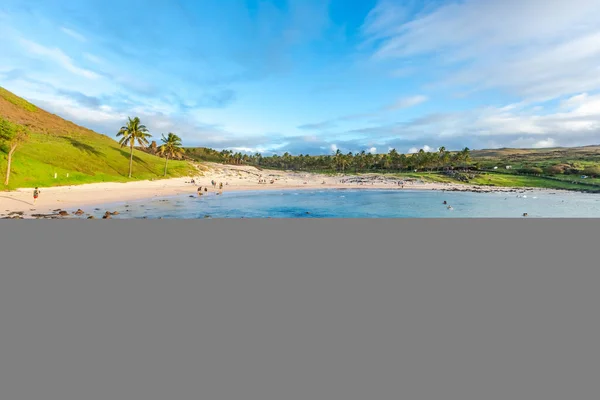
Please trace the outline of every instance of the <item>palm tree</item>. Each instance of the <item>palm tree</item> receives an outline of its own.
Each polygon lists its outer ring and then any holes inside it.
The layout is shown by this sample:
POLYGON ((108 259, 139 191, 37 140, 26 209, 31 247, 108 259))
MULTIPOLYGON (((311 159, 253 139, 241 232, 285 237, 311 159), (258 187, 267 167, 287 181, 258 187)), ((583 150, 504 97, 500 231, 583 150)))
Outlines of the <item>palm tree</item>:
POLYGON ((163 144, 158 148, 158 154, 165 157, 165 163, 164 176, 168 175, 167 174, 167 164, 169 158, 173 158, 177 156, 183 155, 184 151, 181 147, 181 138, 174 134, 170 132, 166 138, 163 133, 161 141, 162 140, 163 144))
POLYGON ((141 124, 139 117, 132 118, 128 116, 128 123, 120 129, 116 136, 118 137, 123 136, 119 143, 123 147, 130 146, 129 178, 131 178, 132 174, 133 151, 136 141, 142 147, 148 146, 148 140, 151 136, 148 132, 148 130, 145 126, 141 124))

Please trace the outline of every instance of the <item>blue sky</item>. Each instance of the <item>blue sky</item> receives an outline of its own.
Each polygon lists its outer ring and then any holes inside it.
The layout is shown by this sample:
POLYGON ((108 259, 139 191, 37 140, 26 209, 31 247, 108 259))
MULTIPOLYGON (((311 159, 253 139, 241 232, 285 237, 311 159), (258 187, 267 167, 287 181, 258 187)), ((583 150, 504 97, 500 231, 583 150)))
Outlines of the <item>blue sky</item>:
POLYGON ((596 0, 545 1, 539 0, 434 0, 430 1, 354 0, 160 0, 81 0, 75 3, 58 0, 3 0, 0 6, 0 85, 58 115, 113 137, 128 116, 139 116, 157 138, 170 131, 179 134, 186 144, 251 152, 328 154, 335 150, 385 152, 392 148, 406 152, 443 146, 447 148, 534 147, 600 144, 600 2, 596 0))

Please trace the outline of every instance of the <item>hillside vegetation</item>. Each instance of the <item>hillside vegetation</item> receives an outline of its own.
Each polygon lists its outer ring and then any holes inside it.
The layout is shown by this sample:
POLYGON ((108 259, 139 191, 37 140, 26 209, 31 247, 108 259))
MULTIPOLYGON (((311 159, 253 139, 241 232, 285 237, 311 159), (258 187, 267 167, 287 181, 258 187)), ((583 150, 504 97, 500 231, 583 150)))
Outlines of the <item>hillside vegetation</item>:
MULTIPOLYGON (((22 126, 29 132, 27 141, 20 145, 13 158, 9 186, 4 186, 0 181, 0 190, 38 186, 43 187, 101 182, 124 182, 134 180, 158 179, 164 176, 164 158, 134 149, 132 179, 128 178, 129 159, 130 155, 128 148, 121 148, 117 142, 109 137, 77 125, 58 116, 47 112, 6 90, 0 86, 0 119, 22 126)), ((167 177, 174 177, 188 175, 193 171, 193 166, 185 161, 170 161, 167 177)), ((4 145, 0 151, 0 173, 4 176, 7 164, 7 152, 4 145)), ((121 127, 115 126, 115 135, 121 127)))

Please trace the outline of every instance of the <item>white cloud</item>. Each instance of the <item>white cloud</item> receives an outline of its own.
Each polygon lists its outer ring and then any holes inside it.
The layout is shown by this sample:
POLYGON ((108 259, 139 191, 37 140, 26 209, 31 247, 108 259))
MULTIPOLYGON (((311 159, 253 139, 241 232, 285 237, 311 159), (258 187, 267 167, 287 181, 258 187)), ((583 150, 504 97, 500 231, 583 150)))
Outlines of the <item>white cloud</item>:
POLYGON ((556 146, 556 142, 554 139, 550 138, 543 140, 541 140, 533 144, 533 147, 536 148, 547 148, 556 146))
POLYGON ((405 66, 404 61, 414 56, 433 56, 428 65, 446 73, 443 83, 450 85, 466 85, 476 90, 498 88, 529 99, 544 100, 600 88, 600 26, 597 22, 600 18, 600 2, 596 0, 551 1, 543 0, 518 0, 488 1, 474 0, 454 1, 434 9, 428 8, 411 21, 406 21, 406 7, 395 2, 387 0, 380 2, 365 21, 363 28, 365 42, 374 47, 374 60, 397 60, 398 64, 392 70, 405 66))
POLYGON ((49 48, 25 39, 20 39, 21 44, 29 53, 49 59, 60 65, 65 69, 73 73, 89 79, 95 79, 99 78, 99 75, 92 71, 82 68, 76 66, 71 58, 68 56, 61 50, 57 48, 49 48))
POLYGON ((120 127, 119 123, 126 119, 127 116, 108 107, 104 107, 104 109, 95 109, 79 105, 78 103, 63 96, 45 95, 40 93, 36 102, 41 107, 60 116, 65 119, 81 123, 97 125, 98 124, 112 124, 112 126, 120 127))
MULTIPOLYGON (((409 123, 398 127, 399 132, 435 141, 448 147, 447 143, 453 143, 460 147, 464 145, 481 147, 517 147, 540 148, 600 143, 600 94, 592 94, 583 93, 568 98, 553 107, 543 107, 544 113, 540 113, 540 105, 536 104, 518 106, 490 107, 460 112, 448 113, 442 116, 434 114, 419 118, 409 123)), ((412 147, 411 152, 418 149, 412 147)))
POLYGON ((390 111, 412 107, 422 103, 428 100, 427 96, 421 95, 414 96, 402 98, 385 108, 390 111))
POLYGON ((332 152, 336 152, 338 149, 338 148, 336 144, 332 144, 330 145, 330 149, 332 152))
POLYGON ((83 57, 92 62, 98 64, 100 64, 104 61, 102 59, 92 54, 88 53, 83 53, 83 57))
POLYGON ((414 147, 413 147, 408 150, 408 154, 413 154, 417 153, 422 149, 426 152, 434 152, 435 150, 429 146, 427 144, 420 148, 414 147))
POLYGON ((377 154, 377 150, 376 147, 370 147, 372 148, 368 149, 368 152, 372 154, 377 154))
POLYGON ((60 28, 62 32, 74 38, 79 41, 84 42, 86 42, 86 37, 81 34, 75 31, 65 27, 62 27, 60 28))

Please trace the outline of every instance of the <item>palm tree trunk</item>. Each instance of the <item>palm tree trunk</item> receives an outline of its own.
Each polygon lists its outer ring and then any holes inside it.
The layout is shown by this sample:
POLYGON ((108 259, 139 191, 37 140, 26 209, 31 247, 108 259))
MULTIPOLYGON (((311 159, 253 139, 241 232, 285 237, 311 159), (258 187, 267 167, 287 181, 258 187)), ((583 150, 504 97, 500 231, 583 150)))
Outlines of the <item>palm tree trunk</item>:
POLYGON ((5 180, 4 185, 8 185, 9 184, 10 174, 11 169, 12 157, 17 146, 16 145, 12 145, 10 149, 8 154, 7 163, 7 167, 5 180))
POLYGON ((132 170, 133 152, 133 144, 132 142, 130 155, 129 170, 129 178, 133 177, 132 176, 132 170))
POLYGON ((167 174, 167 170, 168 156, 164 157, 166 158, 165 164, 164 175, 166 178, 167 174))

